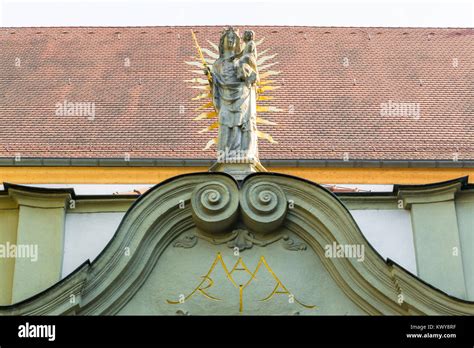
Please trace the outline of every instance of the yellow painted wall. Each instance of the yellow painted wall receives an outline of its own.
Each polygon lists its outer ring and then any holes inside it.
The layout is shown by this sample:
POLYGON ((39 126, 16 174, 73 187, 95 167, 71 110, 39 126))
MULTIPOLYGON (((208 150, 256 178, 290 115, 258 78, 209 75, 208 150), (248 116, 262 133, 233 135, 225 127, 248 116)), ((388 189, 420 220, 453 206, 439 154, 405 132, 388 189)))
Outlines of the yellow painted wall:
MULTIPOLYGON (((22 184, 44 184, 48 183, 65 184, 150 184, 157 183, 177 175, 188 173, 207 171, 208 167, 0 167, 0 182, 6 182, 22 184)), ((330 183, 363 184, 419 184, 440 182, 469 175, 469 182, 474 184, 474 168, 308 168, 272 167, 270 171, 298 176, 314 182, 326 184, 330 183)))

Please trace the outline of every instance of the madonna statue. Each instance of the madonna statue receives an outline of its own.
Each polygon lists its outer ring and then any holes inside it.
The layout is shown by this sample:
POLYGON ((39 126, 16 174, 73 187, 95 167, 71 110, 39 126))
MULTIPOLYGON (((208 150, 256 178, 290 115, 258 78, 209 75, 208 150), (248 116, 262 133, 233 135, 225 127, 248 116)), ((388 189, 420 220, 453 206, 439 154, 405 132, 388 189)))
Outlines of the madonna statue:
POLYGON ((219 44, 219 57, 211 67, 213 100, 218 116, 219 123, 218 142, 218 157, 228 160, 237 159, 253 160, 258 158, 257 146, 256 109, 256 84, 259 78, 257 67, 257 55, 253 31, 245 31, 243 41, 233 28, 228 28, 222 33, 219 44))

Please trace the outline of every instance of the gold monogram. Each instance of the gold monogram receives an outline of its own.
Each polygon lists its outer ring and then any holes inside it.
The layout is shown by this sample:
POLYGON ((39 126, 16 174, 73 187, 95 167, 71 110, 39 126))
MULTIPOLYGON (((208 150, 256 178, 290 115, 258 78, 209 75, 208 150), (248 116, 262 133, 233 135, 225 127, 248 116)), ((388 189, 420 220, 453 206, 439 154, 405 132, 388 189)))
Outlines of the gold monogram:
POLYGON ((239 290, 239 312, 243 312, 243 295, 244 291, 256 278, 256 276, 262 265, 267 269, 270 274, 275 280, 276 284, 271 293, 267 296, 259 300, 265 302, 271 300, 276 295, 287 295, 291 301, 292 300, 305 308, 312 309, 316 309, 316 305, 307 305, 301 302, 291 293, 274 272, 267 262, 264 256, 261 256, 255 270, 251 272, 240 256, 230 271, 228 269, 224 261, 220 252, 216 256, 211 266, 206 275, 202 276, 202 280, 194 290, 186 296, 180 300, 176 301, 167 300, 167 303, 172 304, 178 304, 183 303, 194 295, 198 293, 211 300, 218 301, 223 300, 211 295, 206 291, 214 285, 214 281, 210 276, 219 263, 222 267, 228 280, 239 290), (246 283, 242 284, 237 284, 233 277, 234 271, 244 271, 248 273, 250 277, 246 283))

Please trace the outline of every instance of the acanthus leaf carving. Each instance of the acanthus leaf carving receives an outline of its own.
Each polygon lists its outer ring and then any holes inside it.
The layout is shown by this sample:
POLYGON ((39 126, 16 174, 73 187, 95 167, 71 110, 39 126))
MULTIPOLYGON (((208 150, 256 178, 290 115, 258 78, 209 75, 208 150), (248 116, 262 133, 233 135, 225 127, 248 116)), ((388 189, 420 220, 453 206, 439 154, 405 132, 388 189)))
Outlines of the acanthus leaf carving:
POLYGON ((288 250, 293 251, 300 251, 308 249, 306 244, 302 242, 296 241, 288 236, 289 235, 285 235, 282 237, 283 241, 283 247, 288 250))
POLYGON ((214 245, 220 245, 225 244, 232 249, 237 248, 239 252, 248 249, 250 249, 255 245, 262 247, 269 245, 281 240, 284 248, 291 251, 303 251, 307 249, 306 243, 296 241, 285 234, 280 233, 275 235, 270 238, 259 238, 249 231, 245 229, 236 229, 226 236, 225 235, 221 237, 208 236, 198 232, 193 234, 186 233, 178 238, 173 245, 174 247, 191 248, 195 246, 200 238, 214 245))
POLYGON ((187 248, 191 248, 195 246, 197 244, 198 240, 195 234, 183 234, 174 242, 173 246, 176 247, 187 248))
POLYGON ((242 251, 246 249, 249 249, 253 247, 254 241, 252 234, 248 231, 247 230, 239 229, 240 230, 235 230, 238 232, 236 236, 233 240, 227 242, 227 246, 230 248, 236 248, 240 251, 242 251))

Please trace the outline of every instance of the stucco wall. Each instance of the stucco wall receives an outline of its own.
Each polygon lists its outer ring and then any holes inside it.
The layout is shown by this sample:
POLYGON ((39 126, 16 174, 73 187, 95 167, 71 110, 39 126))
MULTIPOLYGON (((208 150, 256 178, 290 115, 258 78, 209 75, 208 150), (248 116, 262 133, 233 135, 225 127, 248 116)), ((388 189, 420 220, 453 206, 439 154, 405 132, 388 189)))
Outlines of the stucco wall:
POLYGON ((68 275, 84 262, 88 259, 93 261, 105 247, 114 234, 124 214, 121 212, 114 212, 112 213, 70 213, 66 214, 64 249, 64 253, 62 269, 62 278, 68 275))
POLYGON ((367 240, 385 259, 389 258, 408 270, 414 274, 417 274, 416 260, 410 214, 408 210, 399 209, 397 210, 351 210, 352 215, 356 221, 367 240))

